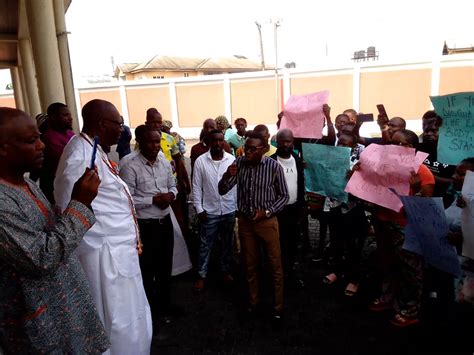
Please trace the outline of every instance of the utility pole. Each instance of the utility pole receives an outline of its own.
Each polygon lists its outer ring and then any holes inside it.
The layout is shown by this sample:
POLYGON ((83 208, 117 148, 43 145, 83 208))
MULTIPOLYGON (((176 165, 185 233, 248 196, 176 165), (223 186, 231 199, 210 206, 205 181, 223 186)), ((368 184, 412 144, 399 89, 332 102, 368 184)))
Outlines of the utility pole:
POLYGON ((265 69, 264 51, 263 46, 263 42, 261 29, 261 25, 259 22, 255 21, 255 23, 259 32, 259 42, 260 46, 261 62, 261 68, 263 72, 265 69))
POLYGON ((278 42, 277 31, 278 27, 280 27, 282 19, 281 18, 277 18, 275 19, 271 19, 270 23, 273 23, 274 27, 274 38, 275 60, 275 94, 277 113, 281 111, 280 102, 280 85, 278 75, 278 42))

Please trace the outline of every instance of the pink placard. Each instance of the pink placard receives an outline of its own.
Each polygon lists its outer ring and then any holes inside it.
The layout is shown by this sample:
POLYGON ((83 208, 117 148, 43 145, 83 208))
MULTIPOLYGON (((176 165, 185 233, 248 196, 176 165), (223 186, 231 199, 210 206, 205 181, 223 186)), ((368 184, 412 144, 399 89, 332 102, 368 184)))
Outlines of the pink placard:
POLYGON ((327 103, 329 95, 329 91, 323 91, 305 95, 298 95, 290 96, 284 107, 284 115, 281 122, 280 129, 288 128, 292 130, 294 137, 301 138, 314 138, 318 139, 322 138, 322 129, 323 131, 325 117, 322 109, 323 105, 327 103))
POLYGON ((410 187, 408 182, 412 172, 417 172, 425 157, 425 153, 419 152, 415 155, 415 149, 400 146, 390 145, 381 145, 371 144, 362 153, 360 159, 360 169, 353 174, 346 187, 345 191, 353 195, 362 199, 398 212, 403 206, 401 201, 395 193, 388 189, 393 188, 399 195, 409 195, 410 187))

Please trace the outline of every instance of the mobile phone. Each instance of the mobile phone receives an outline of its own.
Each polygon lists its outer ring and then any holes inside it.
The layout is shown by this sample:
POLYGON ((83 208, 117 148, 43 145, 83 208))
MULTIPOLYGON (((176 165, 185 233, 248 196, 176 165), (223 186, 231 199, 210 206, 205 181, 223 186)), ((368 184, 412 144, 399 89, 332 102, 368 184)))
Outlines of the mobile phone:
POLYGON ((95 136, 93 140, 93 147, 92 154, 91 158, 90 169, 94 169, 95 165, 95 161, 97 152, 97 148, 99 139, 98 136, 95 136))
POLYGON ((371 113, 367 114, 358 114, 357 117, 357 122, 369 122, 374 121, 374 115, 371 113))
POLYGON ((388 117, 387 113, 383 104, 377 104, 376 106, 378 111, 380 115, 388 118, 388 117))

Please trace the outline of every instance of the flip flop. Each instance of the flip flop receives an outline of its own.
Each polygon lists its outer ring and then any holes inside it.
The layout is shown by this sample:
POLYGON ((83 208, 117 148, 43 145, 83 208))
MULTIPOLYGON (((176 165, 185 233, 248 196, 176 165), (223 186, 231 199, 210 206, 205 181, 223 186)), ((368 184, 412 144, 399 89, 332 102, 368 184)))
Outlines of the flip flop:
POLYGON ((326 275, 323 279, 323 283, 327 284, 331 284, 337 281, 338 278, 336 274, 334 273, 333 273, 326 275))
POLYGON ((358 291, 358 286, 360 285, 353 283, 349 283, 346 287, 346 288, 344 292, 345 296, 349 297, 353 297, 358 291))

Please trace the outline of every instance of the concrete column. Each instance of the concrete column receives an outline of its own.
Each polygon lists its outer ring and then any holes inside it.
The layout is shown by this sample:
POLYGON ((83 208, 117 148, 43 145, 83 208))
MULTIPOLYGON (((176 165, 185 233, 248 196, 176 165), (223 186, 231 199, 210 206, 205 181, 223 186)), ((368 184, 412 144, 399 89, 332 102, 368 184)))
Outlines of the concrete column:
POLYGON ((124 85, 120 85, 119 88, 121 103, 121 112, 124 120, 124 124, 130 127, 130 119, 129 115, 128 106, 127 96, 126 89, 124 85))
POLYGON ((352 108, 358 112, 359 112, 360 108, 360 83, 361 69, 359 64, 355 64, 353 70, 353 97, 352 108))
POLYGON ((23 88, 22 88, 18 67, 13 67, 9 69, 11 70, 10 71, 13 84, 14 95, 16 108, 24 111, 25 109, 22 93, 23 88))
POLYGON ((223 81, 224 97, 225 116, 228 118, 230 124, 233 125, 232 108, 231 85, 229 76, 227 73, 223 81))
POLYGON ((171 121, 173 125, 174 130, 177 131, 181 129, 179 119, 178 105, 177 102, 176 85, 174 81, 170 81, 168 86, 169 90, 169 94, 171 111, 171 121))
POLYGON ((68 42, 68 33, 66 27, 65 15, 64 0, 53 0, 54 12, 56 31, 61 69, 64 91, 67 106, 68 106, 73 117, 73 128, 77 133, 79 130, 79 126, 74 89, 73 77, 68 42))
MULTIPOLYGON (((439 94, 440 79, 441 63, 441 58, 438 54, 433 60, 432 62, 431 69, 431 86, 430 95, 433 96, 438 96, 439 94)), ((430 99, 430 109, 434 108, 430 99)))
POLYGON ((56 102, 65 102, 65 97, 57 41, 53 5, 52 0, 26 0, 26 10, 32 47, 34 56, 41 106, 44 112, 50 104, 56 102))
POLYGON ((290 72, 289 70, 285 70, 283 76, 283 100, 282 107, 284 107, 284 105, 288 100, 291 95, 291 81, 290 72))
POLYGON ((30 43, 28 39, 20 38, 19 41, 19 46, 24 76, 25 86, 27 94, 29 107, 29 114, 34 117, 37 114, 42 112, 38 93, 38 89, 33 60, 32 52, 30 43))
MULTIPOLYGON (((21 92, 23 100, 24 106, 24 111, 28 113, 30 112, 28 97, 26 87, 25 79, 24 75, 23 68, 20 61, 19 60, 19 64, 18 68, 20 79, 22 90, 21 92)), ((20 58, 20 54, 18 54, 18 58, 20 58)))

